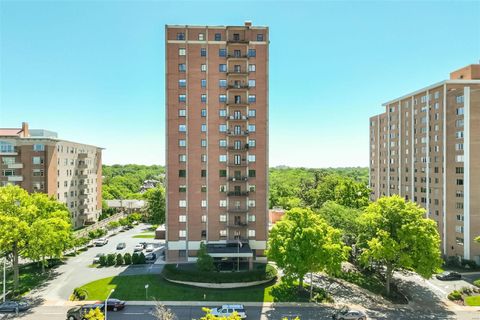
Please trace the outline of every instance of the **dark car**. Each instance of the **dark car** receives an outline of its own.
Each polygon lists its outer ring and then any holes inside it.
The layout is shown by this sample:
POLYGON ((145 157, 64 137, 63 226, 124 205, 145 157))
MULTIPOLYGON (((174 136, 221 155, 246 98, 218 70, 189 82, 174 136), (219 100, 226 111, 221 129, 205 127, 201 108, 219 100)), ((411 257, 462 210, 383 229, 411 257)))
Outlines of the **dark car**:
POLYGON ((156 261, 157 256, 156 254, 152 252, 153 253, 147 253, 149 254, 145 255, 145 260, 148 262, 152 262, 156 261))
POLYGON ((29 304, 25 301, 7 301, 0 303, 0 312, 18 312, 27 310, 29 308, 29 304))
POLYGON ((148 245, 147 242, 140 242, 139 245, 140 243, 143 247, 144 250, 147 246, 148 245))
POLYGON ((118 243, 116 248, 117 250, 121 250, 125 249, 126 245, 126 243, 122 242, 120 243, 118 243))
POLYGON ((446 271, 442 273, 435 276, 439 280, 445 281, 452 280, 461 280, 462 278, 461 274, 451 271, 446 271))
MULTIPOLYGON (((125 301, 122 301, 118 299, 108 299, 106 302, 107 306, 107 310, 111 311, 115 311, 122 310, 125 308, 125 301)), ((101 302, 104 304, 105 304, 105 302, 101 302)))
POLYGON ((99 308, 102 313, 104 313, 104 309, 105 305, 102 303, 98 303, 94 304, 87 304, 82 306, 78 306, 70 309, 67 312, 67 320, 82 320, 87 319, 83 317, 91 310, 94 309, 99 308))

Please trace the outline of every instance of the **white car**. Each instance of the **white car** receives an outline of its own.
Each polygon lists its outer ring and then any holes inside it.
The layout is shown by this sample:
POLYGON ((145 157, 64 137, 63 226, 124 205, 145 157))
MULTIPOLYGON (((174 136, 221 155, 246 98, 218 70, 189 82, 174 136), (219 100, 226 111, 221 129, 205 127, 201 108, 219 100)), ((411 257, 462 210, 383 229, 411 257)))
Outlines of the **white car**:
POLYGON ((97 246, 102 246, 108 243, 108 239, 104 238, 101 238, 94 240, 94 245, 97 246))
POLYGON ((137 244, 134 248, 134 252, 141 251, 143 251, 144 247, 142 244, 137 244))
POLYGON ((215 316, 222 317, 228 317, 234 313, 235 311, 241 319, 243 319, 247 318, 246 312, 245 311, 244 306, 239 304, 240 305, 223 305, 220 307, 211 309, 211 314, 215 316))
POLYGON ((367 316, 363 311, 351 309, 347 308, 349 307, 344 307, 339 310, 336 313, 332 314, 332 319, 337 320, 367 320, 367 316))
POLYGON ((152 244, 148 244, 146 247, 146 252, 150 252, 154 251, 154 246, 152 244))

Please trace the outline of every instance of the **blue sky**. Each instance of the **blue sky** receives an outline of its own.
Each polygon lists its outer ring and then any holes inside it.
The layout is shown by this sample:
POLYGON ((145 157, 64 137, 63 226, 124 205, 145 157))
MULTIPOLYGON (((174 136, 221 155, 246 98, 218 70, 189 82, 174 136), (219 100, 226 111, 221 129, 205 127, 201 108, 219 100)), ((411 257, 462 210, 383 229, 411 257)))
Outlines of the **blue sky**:
POLYGON ((164 24, 242 25, 245 20, 270 27, 270 166, 281 165, 315 167, 368 166, 368 118, 382 111, 381 103, 427 85, 446 79, 451 71, 478 61, 480 57, 480 1, 433 2, 392 1, 384 2, 246 1, 242 2, 166 1, 8 1, 0 0, 0 127, 18 127, 22 121, 29 121, 31 128, 43 128, 57 131, 61 138, 105 147, 104 163, 164 164, 164 24))

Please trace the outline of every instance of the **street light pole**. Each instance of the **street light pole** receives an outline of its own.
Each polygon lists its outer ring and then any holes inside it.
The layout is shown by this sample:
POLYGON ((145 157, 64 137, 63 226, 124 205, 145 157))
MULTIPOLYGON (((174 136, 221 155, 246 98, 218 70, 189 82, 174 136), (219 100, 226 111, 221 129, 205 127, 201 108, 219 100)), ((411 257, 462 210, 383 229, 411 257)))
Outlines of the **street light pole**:
POLYGON ((105 301, 105 307, 104 305, 105 313, 105 320, 107 320, 107 313, 108 307, 107 309, 108 301, 108 300, 111 295, 115 290, 116 289, 111 289, 111 290, 105 301))
POLYGON ((146 300, 148 300, 148 289, 149 285, 147 284, 145 285, 146 295, 146 300))

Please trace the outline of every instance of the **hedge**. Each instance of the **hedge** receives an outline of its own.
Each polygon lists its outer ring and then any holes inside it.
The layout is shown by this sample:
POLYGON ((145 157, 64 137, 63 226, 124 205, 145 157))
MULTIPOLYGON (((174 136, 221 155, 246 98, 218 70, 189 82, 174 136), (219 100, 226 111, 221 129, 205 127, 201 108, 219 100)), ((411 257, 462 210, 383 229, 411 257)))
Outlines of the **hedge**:
POLYGON ((235 272, 222 272, 212 271, 186 270, 177 268, 175 264, 168 264, 163 268, 162 275, 166 278, 172 280, 211 283, 223 283, 246 282, 269 280, 276 278, 277 272, 275 268, 270 265, 266 265, 265 269, 259 270, 235 272))
POLYGON ((478 279, 474 281, 473 284, 478 287, 480 287, 480 279, 478 279))

